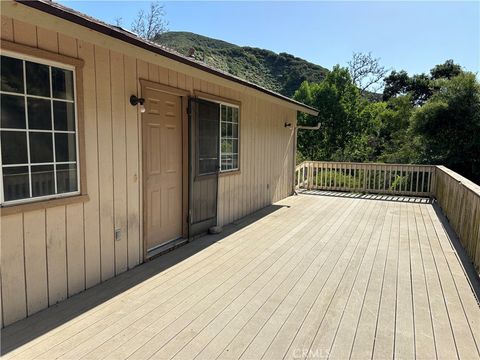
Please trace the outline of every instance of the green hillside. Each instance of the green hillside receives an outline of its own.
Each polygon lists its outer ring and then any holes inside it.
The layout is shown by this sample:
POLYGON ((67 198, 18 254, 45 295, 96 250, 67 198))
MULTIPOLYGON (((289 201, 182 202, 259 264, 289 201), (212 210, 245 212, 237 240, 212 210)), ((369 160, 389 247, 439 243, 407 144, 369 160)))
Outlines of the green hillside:
POLYGON ((257 48, 239 46, 223 41, 188 32, 166 32, 156 37, 154 41, 160 44, 173 49, 184 55, 188 55, 191 48, 195 49, 194 55, 196 59, 203 61, 207 64, 269 89, 291 97, 303 81, 318 82, 323 79, 328 70, 322 67, 286 53, 277 54, 271 51, 257 48))

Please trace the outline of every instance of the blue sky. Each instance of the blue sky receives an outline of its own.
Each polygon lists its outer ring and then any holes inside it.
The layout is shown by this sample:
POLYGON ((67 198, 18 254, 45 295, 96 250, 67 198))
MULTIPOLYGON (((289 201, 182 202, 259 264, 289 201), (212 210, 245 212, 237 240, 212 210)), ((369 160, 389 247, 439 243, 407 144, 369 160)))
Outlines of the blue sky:
MULTIPOLYGON (((447 2, 443 1, 413 2, 408 1, 398 2, 360 2, 239 2, 219 1, 205 2, 169 1, 164 3, 170 31, 189 31, 239 44, 269 49, 278 52, 286 52, 329 68, 336 64, 345 65, 354 51, 371 52, 376 57, 380 57, 383 65, 398 70, 403 69, 411 73, 426 72, 436 64, 452 59, 468 70, 480 73, 480 2, 447 2)), ((123 18, 124 26, 128 27, 138 10, 150 6, 148 1, 63 1, 61 3, 112 24, 117 17, 123 18)))

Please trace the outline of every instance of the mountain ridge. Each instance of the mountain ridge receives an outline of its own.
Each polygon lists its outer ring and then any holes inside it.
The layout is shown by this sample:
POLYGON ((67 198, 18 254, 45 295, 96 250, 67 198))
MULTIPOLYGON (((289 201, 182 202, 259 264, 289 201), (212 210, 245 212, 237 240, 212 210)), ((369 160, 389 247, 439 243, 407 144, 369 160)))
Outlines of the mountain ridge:
POLYGON ((276 53, 269 50, 246 46, 241 46, 217 39, 189 32, 176 32, 170 31, 158 35, 152 40, 159 44, 172 49, 183 55, 192 57, 216 68, 286 96, 292 97, 303 81, 318 82, 323 80, 329 70, 323 67, 287 53, 276 53))

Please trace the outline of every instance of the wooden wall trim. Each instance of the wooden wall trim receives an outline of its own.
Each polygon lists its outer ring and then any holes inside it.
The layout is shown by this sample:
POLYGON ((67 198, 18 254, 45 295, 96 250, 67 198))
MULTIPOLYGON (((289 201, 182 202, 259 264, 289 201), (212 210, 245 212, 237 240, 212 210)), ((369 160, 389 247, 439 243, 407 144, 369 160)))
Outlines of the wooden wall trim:
POLYGON ((0 215, 3 216, 21 213, 31 211, 50 208, 52 207, 63 206, 78 203, 83 203, 89 201, 89 196, 85 194, 86 195, 75 195, 59 198, 50 199, 48 200, 34 201, 17 205, 7 206, 0 208, 0 215))
MULTIPOLYGON (((239 169, 237 170, 229 171, 219 172, 219 177, 224 177, 237 175, 241 175, 240 166, 239 164, 239 169)), ((240 158, 240 153, 239 156, 240 158)))
POLYGON ((203 91, 194 90, 194 96, 203 99, 208 100, 225 103, 235 105, 240 107, 241 105, 241 101, 235 99, 223 97, 213 94, 202 92, 203 91))
POLYGON ((182 235, 185 239, 189 237, 188 228, 189 198, 189 152, 189 126, 188 103, 188 96, 181 96, 182 110, 182 217, 183 215, 182 224, 182 235))
MULTIPOLYGON (((142 88, 149 88, 175 95, 183 97, 184 96, 188 96, 190 95, 190 91, 185 90, 175 87, 167 85, 160 83, 154 82, 144 79, 140 78, 139 80, 142 86, 142 88)), ((141 92, 144 93, 144 91, 141 92)))
POLYGON ((7 40, 2 39, 0 42, 0 48, 8 51, 17 52, 29 56, 36 57, 42 59, 65 64, 73 66, 77 69, 81 69, 84 65, 84 61, 81 59, 71 57, 64 55, 33 47, 17 43, 11 42, 7 40))

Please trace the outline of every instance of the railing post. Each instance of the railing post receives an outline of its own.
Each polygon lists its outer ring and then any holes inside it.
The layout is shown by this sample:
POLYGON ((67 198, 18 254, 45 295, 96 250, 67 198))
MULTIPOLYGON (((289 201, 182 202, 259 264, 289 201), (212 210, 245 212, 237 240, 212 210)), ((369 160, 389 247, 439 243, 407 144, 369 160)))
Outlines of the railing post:
POLYGON ((366 167, 364 167, 363 172, 363 191, 366 192, 367 192, 367 183, 366 185, 367 179, 367 171, 366 167))
POLYGON ((310 161, 308 164, 308 179, 307 177, 308 190, 312 190, 313 176, 313 162, 310 161))
POLYGON ((436 173, 437 169, 436 166, 432 166, 430 172, 431 170, 431 183, 429 196, 432 197, 436 197, 436 178, 437 180, 436 173))
POLYGON ((302 173, 302 187, 306 186, 305 185, 305 171, 306 173, 305 164, 307 163, 303 162, 302 173))

